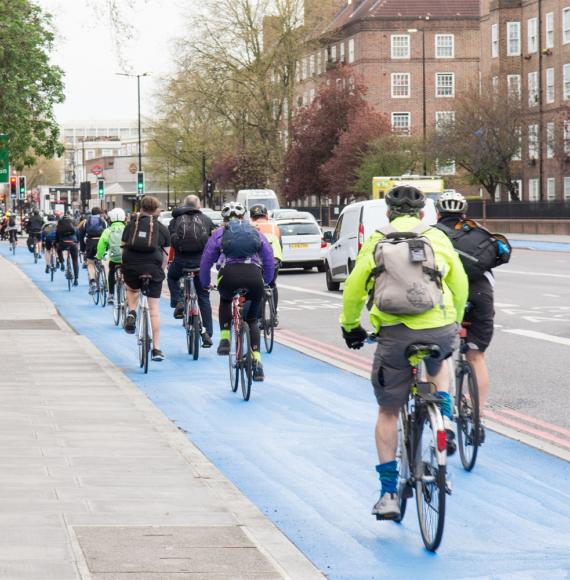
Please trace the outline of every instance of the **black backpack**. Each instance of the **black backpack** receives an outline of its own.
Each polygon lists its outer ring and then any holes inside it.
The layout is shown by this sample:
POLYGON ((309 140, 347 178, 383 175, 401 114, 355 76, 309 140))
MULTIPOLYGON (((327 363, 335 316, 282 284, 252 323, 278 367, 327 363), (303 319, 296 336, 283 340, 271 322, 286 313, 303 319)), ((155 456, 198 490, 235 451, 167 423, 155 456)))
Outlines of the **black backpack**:
POLYGON ((158 218, 154 216, 142 215, 139 212, 132 223, 131 230, 128 237, 127 246, 128 250, 143 253, 151 253, 158 249, 159 239, 159 225, 158 218))
POLYGON ((222 251, 226 257, 236 259, 250 259, 260 251, 262 244, 259 232, 249 221, 239 220, 231 220, 224 228, 224 232, 222 236, 222 251))
POLYGON ((173 240, 173 244, 176 250, 182 253, 196 254, 202 252, 205 247, 210 234, 210 231, 202 214, 198 212, 184 214, 176 218, 173 240))
POLYGON ((87 218, 85 226, 85 230, 87 237, 91 238, 95 238, 100 237, 103 231, 106 227, 106 224, 103 218, 99 215, 92 215, 87 218))
POLYGON ((460 257, 469 280, 475 280, 480 278, 488 271, 509 261, 511 253, 511 247, 507 239, 502 234, 493 234, 472 220, 467 219, 457 222, 454 229, 439 222, 434 226, 444 232, 449 238, 460 257), (508 252, 499 253, 498 243, 502 243, 508 248, 508 252))

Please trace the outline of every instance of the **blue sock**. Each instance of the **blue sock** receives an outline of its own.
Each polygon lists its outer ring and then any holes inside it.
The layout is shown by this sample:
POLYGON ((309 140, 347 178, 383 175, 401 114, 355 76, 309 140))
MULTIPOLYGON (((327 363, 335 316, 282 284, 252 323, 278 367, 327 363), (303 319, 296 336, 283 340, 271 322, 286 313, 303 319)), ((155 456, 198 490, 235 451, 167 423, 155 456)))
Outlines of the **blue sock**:
POLYGON ((453 421, 453 401, 451 396, 449 393, 442 391, 438 391, 437 395, 441 399, 440 406, 442 415, 453 421))
POLYGON ((378 472, 381 484, 381 494, 382 496, 387 493, 397 493, 398 487, 399 474, 397 462, 394 460, 389 462, 382 464, 376 466, 376 471, 378 472))

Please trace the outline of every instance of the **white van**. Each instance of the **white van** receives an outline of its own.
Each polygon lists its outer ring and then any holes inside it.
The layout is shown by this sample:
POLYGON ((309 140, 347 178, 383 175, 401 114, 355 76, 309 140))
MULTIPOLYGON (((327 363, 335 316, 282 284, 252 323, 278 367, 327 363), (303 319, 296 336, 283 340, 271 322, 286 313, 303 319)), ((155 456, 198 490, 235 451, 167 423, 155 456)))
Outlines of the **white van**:
POLYGON ((249 189, 245 190, 239 190, 236 198, 236 202, 242 204, 247 210, 254 205, 259 204, 265 205, 269 211, 275 210, 280 208, 279 202, 277 196, 273 190, 267 189, 249 189))
MULTIPOLYGON (((339 218, 334 232, 326 232, 324 238, 331 245, 325 260, 325 268, 327 289, 331 291, 338 291, 341 283, 345 281, 353 267, 358 253, 365 241, 372 233, 388 224, 386 200, 382 199, 354 203, 344 208, 339 218)), ((423 222, 429 225, 437 223, 437 216, 433 200, 426 199, 423 222)))

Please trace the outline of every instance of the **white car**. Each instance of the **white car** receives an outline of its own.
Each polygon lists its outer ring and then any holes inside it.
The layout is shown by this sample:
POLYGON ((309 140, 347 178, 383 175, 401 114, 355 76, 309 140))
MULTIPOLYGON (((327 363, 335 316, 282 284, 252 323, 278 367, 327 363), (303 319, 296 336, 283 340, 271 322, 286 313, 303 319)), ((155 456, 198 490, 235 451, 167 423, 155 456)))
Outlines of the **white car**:
POLYGON ((280 230, 283 249, 283 260, 282 267, 287 268, 303 268, 306 270, 310 270, 315 267, 321 272, 324 271, 323 252, 323 247, 326 247, 326 242, 324 242, 321 230, 315 221, 304 219, 289 219, 285 220, 277 220, 276 223, 280 230))
POLYGON ((170 211, 161 211, 159 218, 158 216, 158 221, 163 224, 167 229, 172 219, 172 212, 170 211))
MULTIPOLYGON (((325 232, 324 239, 331 244, 325 259, 326 284, 329 291, 338 291, 341 283, 345 281, 354 266, 358 252, 368 237, 377 230, 388 224, 387 211, 387 206, 384 199, 378 199, 354 203, 345 207, 341 213, 334 231, 325 232)), ((438 221, 433 199, 426 199, 423 222, 429 225, 433 225, 438 221)))
POLYGON ((277 209, 270 212, 271 218, 275 220, 300 219, 306 219, 318 223, 315 217, 310 212, 302 211, 294 209, 277 209))

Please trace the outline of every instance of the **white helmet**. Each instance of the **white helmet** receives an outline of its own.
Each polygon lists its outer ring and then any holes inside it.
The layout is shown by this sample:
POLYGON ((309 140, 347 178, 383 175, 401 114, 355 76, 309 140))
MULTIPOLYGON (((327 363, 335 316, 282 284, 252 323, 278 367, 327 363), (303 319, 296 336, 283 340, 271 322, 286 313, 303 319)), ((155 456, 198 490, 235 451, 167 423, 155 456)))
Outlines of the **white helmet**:
POLYGON ((108 214, 108 216, 111 222, 124 222, 126 219, 126 215, 125 211, 121 208, 115 208, 111 210, 110 210, 108 214))
POLYGON ((441 213, 453 213, 464 214, 467 210, 468 204, 464 196, 460 193, 453 190, 445 190, 440 196, 436 203, 436 209, 441 213))
POLYGON ((244 216, 246 212, 245 208, 240 203, 234 202, 229 202, 224 205, 221 212, 223 218, 228 219, 232 217, 236 217, 239 218, 244 216))

